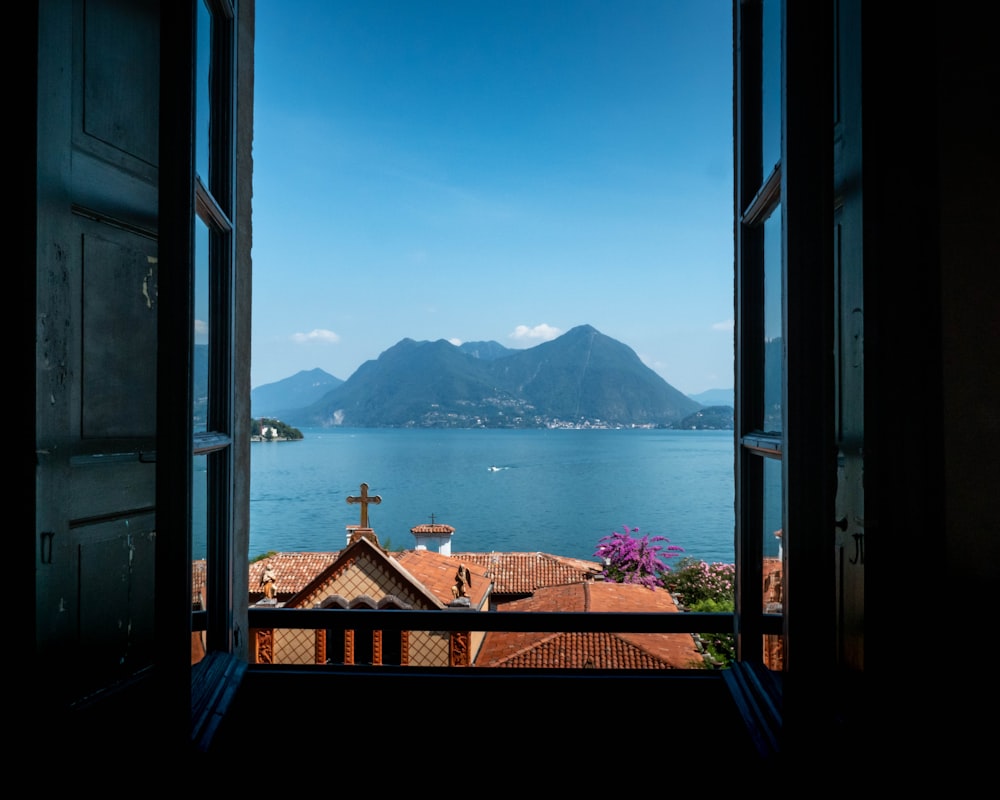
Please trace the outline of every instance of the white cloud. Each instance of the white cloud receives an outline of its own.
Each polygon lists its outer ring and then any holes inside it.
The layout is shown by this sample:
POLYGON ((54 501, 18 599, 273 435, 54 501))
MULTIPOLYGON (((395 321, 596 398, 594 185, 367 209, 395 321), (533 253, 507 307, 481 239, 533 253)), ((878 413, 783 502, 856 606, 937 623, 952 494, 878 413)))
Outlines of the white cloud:
POLYGON ((194 323, 194 333, 196 340, 200 343, 207 341, 207 337, 209 332, 207 321, 196 319, 194 323))
POLYGON ((538 342, 549 341, 558 337, 563 331, 547 324, 543 323, 533 327, 522 325, 517 326, 509 336, 509 338, 519 341, 525 341, 538 342))
POLYGON ((712 330, 725 331, 729 331, 733 330, 734 326, 734 320, 732 319, 727 320, 715 323, 711 325, 712 330))
POLYGON ((448 339, 449 342, 457 347, 458 346, 460 346, 463 342, 461 339, 452 337, 448 339))
POLYGON ((308 333, 294 333, 291 338, 293 342, 306 344, 317 342, 321 343, 334 344, 338 343, 340 339, 339 335, 332 331, 321 329, 315 329, 308 333))

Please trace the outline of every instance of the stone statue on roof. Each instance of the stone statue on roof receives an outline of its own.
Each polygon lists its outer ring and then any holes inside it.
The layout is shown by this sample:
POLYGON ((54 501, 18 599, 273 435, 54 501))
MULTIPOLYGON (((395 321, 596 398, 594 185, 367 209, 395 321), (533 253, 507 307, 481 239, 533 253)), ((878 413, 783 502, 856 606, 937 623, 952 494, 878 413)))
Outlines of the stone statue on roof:
POLYGON ((269 599, 274 599, 276 592, 275 586, 276 582, 276 575, 270 562, 267 562, 261 575, 260 581, 265 597, 269 599))
POLYGON ((471 572, 464 564, 460 563, 455 576, 455 583, 452 588, 452 593, 455 598, 464 597, 467 595, 467 588, 471 588, 471 572))

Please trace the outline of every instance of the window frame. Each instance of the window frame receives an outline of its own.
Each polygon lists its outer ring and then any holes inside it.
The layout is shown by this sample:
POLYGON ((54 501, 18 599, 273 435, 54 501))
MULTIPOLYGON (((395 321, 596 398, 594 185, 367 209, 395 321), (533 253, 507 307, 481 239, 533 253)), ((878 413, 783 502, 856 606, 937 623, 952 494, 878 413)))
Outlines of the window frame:
POLYGON ((236 70, 237 8, 235 0, 192 0, 161 6, 160 158, 159 217, 160 250, 158 386, 157 433, 156 655, 160 700, 165 725, 188 738, 198 726, 198 711, 215 692, 219 677, 231 673, 226 664, 240 657, 235 595, 235 486, 234 443, 238 428, 236 304, 237 192, 236 70), (195 432, 193 418, 195 356, 196 220, 208 227, 209 355, 207 430, 195 432), (196 458, 207 459, 206 548, 206 610, 197 610, 192 601, 193 465, 196 458), (196 156, 198 113, 198 10, 208 10, 210 19, 208 176, 198 176, 196 156), (205 630, 205 669, 192 668, 192 635, 205 630))
POLYGON ((737 659, 754 664, 763 661, 763 638, 772 624, 761 603, 763 546, 764 458, 778 458, 782 465, 782 601, 781 626, 783 671, 825 669, 835 631, 833 558, 834 490, 826 477, 835 473, 836 455, 833 425, 833 230, 832 207, 833 145, 832 133, 834 3, 796 4, 781 0, 734 0, 735 253, 736 307, 736 416, 735 420, 737 532, 737 659), (764 431, 764 220, 781 211, 782 338, 784 346, 780 432, 764 431), (762 162, 764 3, 777 3, 779 16, 781 139, 780 160, 771 170, 762 162))
POLYGON ((239 431, 234 415, 235 265, 236 132, 235 127, 236 72, 235 57, 235 8, 229 0, 197 0, 211 17, 209 72, 208 154, 209 174, 206 180, 195 171, 196 216, 209 227, 209 394, 207 430, 193 435, 193 455, 207 459, 207 586, 206 651, 230 652, 233 647, 233 469, 233 443, 239 431))
MULTIPOLYGON (((797 651, 819 664, 827 635, 815 633, 817 619, 829 612, 825 535, 795 536, 796 532, 832 523, 832 495, 816 462, 831 457, 830 363, 814 356, 830 344, 830 290, 832 228, 828 206, 832 156, 828 118, 833 105, 814 77, 829 68, 832 33, 832 4, 800 9, 781 1, 782 32, 782 144, 780 165, 763 180, 760 153, 760 80, 760 37, 760 0, 734 0, 734 88, 736 356, 736 610, 734 615, 686 615, 684 620, 655 619, 658 615, 553 615, 546 628, 588 631, 713 631, 730 624, 738 637, 737 662, 758 663, 764 635, 782 634, 788 656, 794 631, 797 651), (761 342, 763 289, 752 278, 762 267, 759 222, 780 198, 782 219, 783 331, 787 342, 781 435, 759 430, 750 421, 759 418, 762 374, 759 348, 748 343, 761 342), (782 547, 785 595, 793 600, 780 617, 763 613, 760 518, 762 481, 754 459, 781 457, 783 468, 783 527, 789 534, 782 547)), ((224 320, 217 338, 224 359, 213 366, 209 432, 196 438, 189 420, 179 422, 172 410, 191 408, 193 239, 192 222, 199 210, 217 223, 232 218, 238 142, 233 132, 235 113, 230 104, 225 144, 213 144, 232 170, 224 179, 209 175, 209 188, 197 185, 193 148, 164 147, 161 228, 165 264, 187 264, 160 281, 165 336, 174 344, 160 359, 160 430, 172 432, 164 437, 158 481, 158 509, 165 529, 186 532, 183 545, 164 546, 167 557, 157 563, 157 580, 164 597, 177 597, 176 576, 183 566, 190 575, 191 458, 197 451, 212 457, 226 452, 228 467, 217 470, 209 488, 215 558, 208 577, 212 593, 206 618, 210 651, 232 652, 238 645, 233 610, 243 583, 234 573, 233 494, 234 411, 249 388, 235 378, 249 358, 249 347, 236 352, 233 324, 237 301, 233 289, 234 228, 220 260, 228 263, 228 278, 213 284, 220 304, 211 318, 224 320)), ((192 83, 185 89, 163 79, 164 136, 194 142, 195 101, 194 80, 196 11, 194 2, 164 15, 165 75, 190 74, 192 83), (187 130, 169 130, 184 119, 187 130)), ((209 0, 212 10, 224 12, 229 37, 235 37, 235 4, 209 0)), ((193 631, 189 584, 183 600, 184 624, 169 629, 193 631)), ((344 628, 364 628, 359 612, 341 611, 344 628)), ((216 41, 233 67, 235 38, 216 41)), ((253 611, 275 628, 283 610, 253 611)), ((164 661, 175 664, 190 654, 187 641, 164 661)), ((514 627, 538 624, 538 614, 523 623, 511 615, 504 618, 514 627)), ((225 78, 231 88, 236 84, 235 71, 219 71, 225 78)))

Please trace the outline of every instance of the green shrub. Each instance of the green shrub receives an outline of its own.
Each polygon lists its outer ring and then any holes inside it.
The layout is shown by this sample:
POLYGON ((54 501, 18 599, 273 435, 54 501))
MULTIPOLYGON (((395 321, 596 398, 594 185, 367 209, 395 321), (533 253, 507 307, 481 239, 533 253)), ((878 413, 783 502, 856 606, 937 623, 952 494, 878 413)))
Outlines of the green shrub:
POLYGON ((670 572, 662 574, 663 584, 686 610, 692 610, 692 606, 700 601, 711 600, 723 603, 729 602, 731 608, 734 601, 734 587, 735 565, 718 562, 712 564, 689 557, 683 557, 677 561, 670 572))
MULTIPOLYGON (((734 609, 734 585, 735 565, 718 562, 710 564, 690 557, 684 557, 677 562, 671 572, 662 575, 664 585, 676 599, 680 607, 686 611, 712 613, 731 613, 734 609)), ((706 662, 715 667, 726 667, 735 657, 735 638, 733 634, 703 633, 697 636, 707 657, 706 662)))

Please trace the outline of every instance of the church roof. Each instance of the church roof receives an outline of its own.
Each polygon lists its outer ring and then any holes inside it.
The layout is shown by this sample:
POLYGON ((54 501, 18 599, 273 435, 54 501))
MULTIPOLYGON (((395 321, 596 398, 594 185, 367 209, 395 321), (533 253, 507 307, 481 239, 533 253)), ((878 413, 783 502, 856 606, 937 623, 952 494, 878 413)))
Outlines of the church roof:
MULTIPOLYGON (((412 572, 418 570, 409 554, 422 553, 427 564, 448 565, 453 574, 459 563, 466 563, 473 575, 473 590, 479 584, 489 581, 493 584, 492 596, 505 595, 523 596, 531 594, 539 587, 592 580, 602 567, 597 563, 536 552, 514 552, 452 553, 449 557, 431 551, 406 550, 389 554, 412 572)), ((340 551, 323 552, 279 552, 249 565, 249 601, 252 605, 263 597, 260 579, 265 563, 269 562, 277 577, 276 589, 279 602, 287 599, 300 591, 323 570, 335 561, 340 551)), ((431 575, 420 574, 429 587, 436 584, 431 575)), ((447 586, 449 594, 452 581, 447 586)))
MULTIPOLYGON (((258 589, 265 564, 269 564, 276 576, 276 587, 279 604, 293 607, 312 607, 335 595, 348 602, 363 594, 377 602, 390 598, 398 605, 420 608, 444 608, 455 599, 452 589, 456 582, 456 572, 462 560, 430 551, 406 551, 389 554, 379 546, 376 537, 358 536, 354 542, 342 551, 317 553, 274 553, 267 558, 250 565, 249 582, 251 590, 258 589)), ((467 591, 471 608, 486 608, 492 583, 480 568, 469 564, 470 582, 467 591)), ((262 596, 262 591, 251 592, 251 603, 262 596)))
POLYGON ((445 607, 446 603, 411 574, 394 558, 381 548, 374 536, 358 536, 351 544, 338 554, 337 558, 285 603, 286 607, 314 608, 333 596, 349 602, 364 595, 376 603, 392 597, 396 605, 406 608, 432 609, 445 607))

